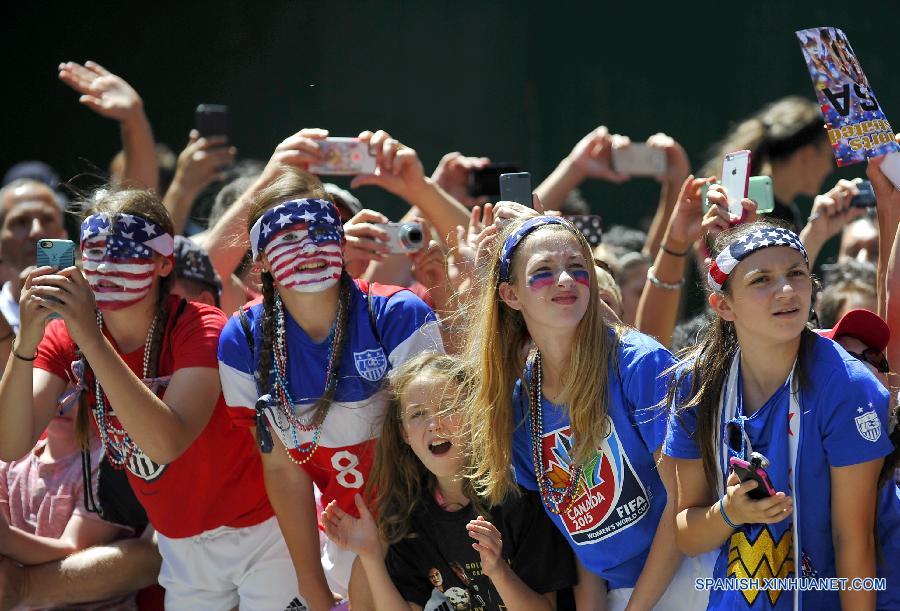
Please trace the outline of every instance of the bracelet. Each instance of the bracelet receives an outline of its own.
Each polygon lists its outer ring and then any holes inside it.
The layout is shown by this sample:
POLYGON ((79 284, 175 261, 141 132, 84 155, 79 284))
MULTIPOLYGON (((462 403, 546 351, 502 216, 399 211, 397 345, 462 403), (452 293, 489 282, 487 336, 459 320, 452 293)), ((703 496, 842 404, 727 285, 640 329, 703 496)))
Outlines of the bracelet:
POLYGON ((10 332, 1 338, 0 337, 0 342, 4 342, 12 338, 15 338, 15 332, 11 328, 10 332))
POLYGON ((660 249, 664 252, 672 256, 677 257, 684 257, 690 252, 691 248, 690 246, 684 251, 679 253, 672 250, 667 247, 664 242, 660 244, 660 249))
POLYGON ((12 354, 17 358, 23 361, 30 362, 35 361, 38 355, 38 353, 36 350, 33 357, 29 358, 24 357, 17 353, 15 343, 11 350, 12 354))
POLYGON ((650 266, 647 271, 647 278, 654 287, 666 290, 675 291, 681 289, 685 282, 683 277, 676 283, 671 283, 665 282, 657 278, 655 274, 655 266, 650 266))
POLYGON ((732 529, 738 529, 738 526, 733 523, 728 517, 724 509, 723 502, 725 496, 721 497, 719 502, 720 514, 728 526, 729 525, 732 529))

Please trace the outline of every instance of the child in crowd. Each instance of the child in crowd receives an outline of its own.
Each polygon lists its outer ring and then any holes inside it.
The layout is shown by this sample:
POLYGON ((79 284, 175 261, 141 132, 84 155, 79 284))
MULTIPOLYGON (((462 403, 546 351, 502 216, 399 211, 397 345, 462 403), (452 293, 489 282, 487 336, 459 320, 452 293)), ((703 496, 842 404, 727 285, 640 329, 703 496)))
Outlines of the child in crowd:
MULTIPOLYGON (((715 590, 710 594, 709 609, 852 609, 875 608, 876 591, 859 589, 850 580, 841 591, 765 588, 764 577, 875 578, 876 574, 875 520, 883 458, 892 452, 887 391, 863 364, 828 339, 819 337, 807 328, 813 288, 806 251, 794 232, 768 221, 746 224, 717 236, 708 278, 711 306, 717 317, 695 348, 689 351, 668 394, 673 408, 664 453, 674 458, 677 489, 676 541, 683 552, 692 555, 719 550, 713 577, 760 578, 757 588, 748 580, 741 589, 715 590), (766 486, 755 481, 741 482, 731 466, 735 460, 748 463, 755 457, 767 473, 766 486)), ((897 584, 888 580, 888 591, 878 594, 879 605, 896 591, 897 584)))
POLYGON ((266 486, 293 560, 300 592, 313 611, 330 609, 334 592, 346 596, 354 556, 328 543, 321 563, 313 484, 322 492, 323 505, 335 500, 347 512, 354 506, 353 495, 363 490, 370 470, 378 425, 387 405, 382 386, 385 373, 416 354, 443 349, 434 314, 418 297, 398 287, 371 285, 350 279, 344 269, 342 253, 343 232, 340 217, 318 180, 301 170, 288 168, 257 194, 247 220, 253 257, 262 265, 263 300, 232 317, 222 334, 219 350, 220 370, 226 401, 238 423, 254 428, 262 453, 266 486))
MULTIPOLYGON (((81 226, 82 269, 41 267, 28 274, 20 301, 21 329, 0 385, 0 448, 3 456, 23 456, 54 416, 58 398, 70 383, 81 391, 76 427, 83 445, 94 434, 88 419, 93 416, 111 474, 126 471, 128 481, 155 530, 163 562, 159 580, 165 588, 167 609, 229 608, 266 609, 284 608, 296 594, 287 549, 281 537, 263 486, 261 465, 248 432, 234 428, 222 402, 215 353, 225 316, 216 308, 170 296, 173 246, 172 222, 158 198, 148 191, 128 190, 103 194, 81 226)), ((106 516, 123 507, 119 494, 97 499, 106 516)))
POLYGON ((479 608, 486 611, 505 609, 555 609, 557 590, 573 585, 576 579, 572 552, 544 513, 537 493, 516 490, 500 504, 490 508, 477 496, 465 474, 471 459, 461 411, 465 374, 459 361, 447 355, 427 354, 412 359, 391 374, 392 399, 386 413, 369 487, 375 494, 377 522, 358 493, 355 498, 360 518, 352 517, 333 502, 325 509, 324 523, 327 534, 341 546, 351 549, 359 558, 354 568, 354 583, 358 572, 364 573, 371 600, 361 601, 354 588, 353 609, 397 609, 409 606, 427 611, 479 608))
POLYGON ((705 595, 694 588, 694 578, 709 573, 701 560, 684 561, 674 544, 674 508, 665 491, 672 484, 670 462, 659 459, 666 426, 658 408, 665 396, 666 383, 661 375, 675 363, 671 354, 649 336, 603 321, 590 246, 575 227, 558 217, 535 217, 511 222, 490 254, 489 267, 473 324, 470 349, 473 375, 472 427, 476 485, 493 504, 503 499, 512 487, 509 465, 513 464, 517 483, 530 490, 539 491, 546 511, 571 545, 581 565, 576 601, 581 605, 595 605, 605 581, 610 591, 608 601, 611 609, 638 608, 677 609, 696 608, 705 604, 705 595))

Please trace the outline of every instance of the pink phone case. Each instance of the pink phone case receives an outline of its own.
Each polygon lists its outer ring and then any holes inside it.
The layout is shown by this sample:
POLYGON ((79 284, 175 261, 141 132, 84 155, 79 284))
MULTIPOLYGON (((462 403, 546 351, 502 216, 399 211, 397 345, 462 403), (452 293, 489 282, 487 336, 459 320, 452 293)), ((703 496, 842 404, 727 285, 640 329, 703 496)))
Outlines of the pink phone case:
MULTIPOLYGON (((733 470, 738 467, 755 475, 757 477, 751 478, 759 482, 762 486, 747 493, 752 498, 758 499, 766 497, 756 492, 758 489, 761 493, 764 489, 769 494, 765 496, 773 496, 777 493, 772 486, 765 470, 760 467, 756 467, 746 461, 735 457, 731 457, 728 462, 733 470)), ((743 482, 748 480, 740 479, 743 482)))

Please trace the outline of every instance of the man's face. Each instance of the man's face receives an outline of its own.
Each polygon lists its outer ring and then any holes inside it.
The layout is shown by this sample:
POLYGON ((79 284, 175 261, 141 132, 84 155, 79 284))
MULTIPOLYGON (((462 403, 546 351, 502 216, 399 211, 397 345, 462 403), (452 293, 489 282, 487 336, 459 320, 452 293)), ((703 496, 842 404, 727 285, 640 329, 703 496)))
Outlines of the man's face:
POLYGON ((839 254, 839 262, 853 259, 863 262, 877 263, 879 251, 877 227, 871 222, 865 219, 856 221, 845 227, 842 233, 839 254))
POLYGON ((58 239, 66 237, 62 221, 62 214, 54 199, 52 192, 46 186, 35 184, 25 184, 8 193, 0 204, 6 213, 0 233, 0 250, 5 264, 17 273, 26 267, 35 263, 36 251, 36 242, 40 239, 58 239))

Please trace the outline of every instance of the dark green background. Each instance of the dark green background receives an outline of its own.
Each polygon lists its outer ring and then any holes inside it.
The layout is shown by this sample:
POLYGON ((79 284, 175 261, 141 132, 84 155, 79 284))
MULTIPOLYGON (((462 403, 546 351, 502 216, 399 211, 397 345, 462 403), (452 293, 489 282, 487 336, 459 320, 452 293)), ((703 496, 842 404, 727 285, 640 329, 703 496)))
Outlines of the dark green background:
MULTIPOLYGON (((278 142, 304 125, 326 127, 335 135, 354 135, 361 130, 383 128, 419 151, 428 172, 448 150, 523 162, 540 180, 583 134, 600 123, 640 141, 656 131, 668 132, 685 146, 696 169, 703 161, 706 150, 733 122, 772 100, 791 93, 814 97, 794 29, 826 25, 844 28, 889 119, 900 120, 900 51, 890 28, 900 22, 900 2, 795 2, 480 2, 398 1, 366 2, 230 2, 157 4, 131 2, 62 4, 26 3, 5 7, 3 46, 6 68, 2 169, 24 158, 41 158, 57 167, 64 178, 106 164, 119 145, 116 125, 79 106, 76 95, 56 80, 58 61, 94 59, 129 80, 143 96, 158 139, 179 151, 192 125, 194 106, 200 102, 226 103, 231 109, 233 141, 242 155, 265 159, 278 142)), ((652 213, 657 185, 645 179, 620 187, 589 183, 584 190, 592 206, 608 222, 635 222, 652 213)), ((359 192, 364 203, 399 213, 399 202, 371 187, 359 192)), ((841 175, 860 176, 864 167, 855 165, 841 175)))

